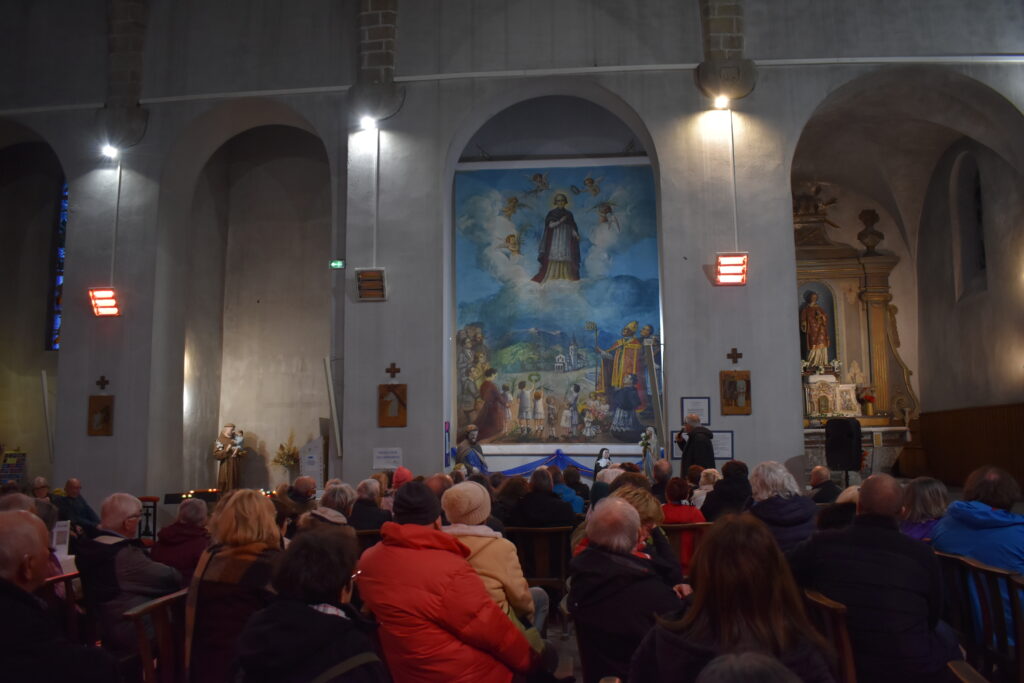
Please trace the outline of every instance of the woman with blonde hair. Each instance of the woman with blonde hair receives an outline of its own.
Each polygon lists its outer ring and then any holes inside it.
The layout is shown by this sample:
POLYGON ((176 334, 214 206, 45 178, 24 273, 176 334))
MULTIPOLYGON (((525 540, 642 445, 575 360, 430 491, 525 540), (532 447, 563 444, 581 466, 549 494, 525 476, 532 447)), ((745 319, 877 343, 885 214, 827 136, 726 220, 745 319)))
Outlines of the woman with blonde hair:
POLYGON ((917 477, 906 484, 904 489, 903 508, 903 517, 899 524, 900 532, 916 540, 930 542, 934 527, 945 514, 949 504, 948 491, 944 483, 932 477, 917 477))
POLYGON ((234 679, 237 672, 236 641, 249 617, 269 604, 272 594, 270 583, 273 561, 281 549, 281 533, 275 521, 275 507, 269 498, 259 491, 248 489, 237 489, 224 496, 215 507, 210 523, 213 544, 201 557, 189 588, 186 612, 186 633, 192 636, 186 640, 186 658, 192 683, 211 683, 234 679))

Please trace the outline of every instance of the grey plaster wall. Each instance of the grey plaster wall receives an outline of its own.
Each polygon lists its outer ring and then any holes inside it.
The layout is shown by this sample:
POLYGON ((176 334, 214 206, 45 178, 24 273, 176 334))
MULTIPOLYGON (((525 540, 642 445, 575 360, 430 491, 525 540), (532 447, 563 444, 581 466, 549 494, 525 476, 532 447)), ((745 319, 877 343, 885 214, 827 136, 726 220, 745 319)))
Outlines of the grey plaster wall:
POLYGON ((246 445, 253 450, 249 457, 268 461, 262 474, 255 462, 245 463, 242 485, 254 486, 275 485, 287 479, 287 472, 268 464, 280 444, 290 442, 299 447, 320 434, 319 419, 330 415, 322 361, 329 352, 330 330, 330 303, 328 253, 330 241, 330 200, 328 163, 322 142, 308 133, 282 126, 256 128, 228 142, 228 231, 224 265, 223 346, 221 369, 220 423, 233 422, 246 432, 246 445))
POLYGON ((188 488, 207 488, 215 481, 215 466, 210 457, 211 444, 220 430, 219 418, 221 397, 221 369, 223 354, 223 326, 225 259, 228 238, 229 196, 229 168, 226 149, 222 147, 210 159, 203 169, 196 184, 189 225, 190 262, 189 275, 185 284, 186 315, 183 372, 183 432, 182 457, 184 473, 184 486, 188 488))
POLYGON ((1024 232, 1020 228, 1024 207, 1020 192, 1021 174, 985 147, 965 139, 951 146, 936 167, 924 205, 923 230, 918 266, 921 340, 921 385, 923 410, 932 411, 1024 401, 1024 290, 1021 273, 1024 260, 1024 232), (951 189, 956 160, 963 154, 973 154, 981 174, 983 223, 987 261, 987 289, 958 297, 954 274, 955 233, 952 218, 957 198, 951 189))
POLYGON ((278 0, 234 0, 211 2, 200 0, 154 0, 151 5, 146 45, 144 99, 210 93, 345 85, 354 81, 356 59, 355 36, 357 0, 305 0, 299 5, 278 0))
POLYGON ((20 449, 27 453, 28 477, 51 475, 50 448, 47 438, 41 372, 48 374, 48 399, 52 410, 56 403, 57 352, 46 350, 52 280, 50 267, 58 212, 58 203, 63 176, 59 163, 50 148, 39 142, 28 142, 0 150, 0 272, 4 273, 5 292, 0 303, 0 364, 0 437, 6 450, 20 449))
POLYGON ((869 56, 922 56, 1005 53, 1024 52, 1024 34, 1019 30, 1024 22, 1024 7, 1014 0, 989 0, 966 3, 955 0, 811 0, 745 0, 746 54, 753 59, 829 58, 869 56))

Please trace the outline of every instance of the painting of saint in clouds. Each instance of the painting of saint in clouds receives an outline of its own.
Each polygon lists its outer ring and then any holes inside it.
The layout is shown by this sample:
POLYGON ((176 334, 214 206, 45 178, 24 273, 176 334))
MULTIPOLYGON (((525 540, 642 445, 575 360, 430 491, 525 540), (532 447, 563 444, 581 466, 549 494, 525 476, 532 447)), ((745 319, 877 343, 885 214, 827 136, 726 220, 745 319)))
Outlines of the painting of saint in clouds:
POLYGON ((659 336, 660 304, 655 196, 652 173, 648 165, 619 165, 459 171, 456 177, 456 278, 457 328, 455 347, 457 421, 460 436, 473 424, 483 442, 501 444, 598 443, 637 442, 643 428, 654 423, 644 338, 659 336))

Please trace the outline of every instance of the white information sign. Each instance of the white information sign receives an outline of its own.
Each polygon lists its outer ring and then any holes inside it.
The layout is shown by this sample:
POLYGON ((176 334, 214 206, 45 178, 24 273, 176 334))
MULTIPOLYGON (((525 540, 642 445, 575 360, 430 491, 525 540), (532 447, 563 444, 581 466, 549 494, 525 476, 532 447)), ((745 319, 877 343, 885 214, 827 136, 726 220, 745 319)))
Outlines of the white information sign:
POLYGON ((372 450, 372 465, 371 469, 378 470, 395 469, 402 466, 402 449, 398 447, 379 447, 372 450))

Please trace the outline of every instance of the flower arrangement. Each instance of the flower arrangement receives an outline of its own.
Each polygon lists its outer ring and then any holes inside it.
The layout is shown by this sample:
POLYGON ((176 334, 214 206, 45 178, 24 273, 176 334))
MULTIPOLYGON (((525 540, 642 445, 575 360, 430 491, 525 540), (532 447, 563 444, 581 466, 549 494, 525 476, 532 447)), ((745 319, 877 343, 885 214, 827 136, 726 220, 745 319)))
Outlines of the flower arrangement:
POLYGON ((640 439, 639 444, 643 452, 647 452, 650 448, 651 444, 651 436, 649 430, 644 430, 640 439))
POLYGON ((296 467, 299 463, 299 453, 298 449, 292 442, 292 438, 290 437, 287 444, 280 444, 276 453, 271 462, 274 464, 290 469, 296 467))

